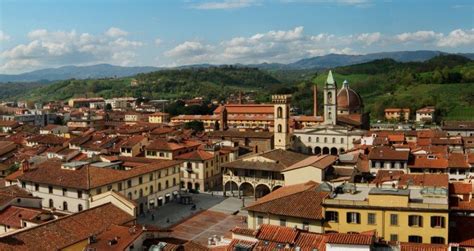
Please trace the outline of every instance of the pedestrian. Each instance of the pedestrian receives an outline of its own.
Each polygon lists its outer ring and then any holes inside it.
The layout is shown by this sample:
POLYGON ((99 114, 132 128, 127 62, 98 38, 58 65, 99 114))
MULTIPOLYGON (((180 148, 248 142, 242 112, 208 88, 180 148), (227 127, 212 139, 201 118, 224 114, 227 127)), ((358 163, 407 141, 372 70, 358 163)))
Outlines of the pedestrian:
POLYGON ((155 218, 154 214, 151 214, 151 218, 153 222, 155 218))

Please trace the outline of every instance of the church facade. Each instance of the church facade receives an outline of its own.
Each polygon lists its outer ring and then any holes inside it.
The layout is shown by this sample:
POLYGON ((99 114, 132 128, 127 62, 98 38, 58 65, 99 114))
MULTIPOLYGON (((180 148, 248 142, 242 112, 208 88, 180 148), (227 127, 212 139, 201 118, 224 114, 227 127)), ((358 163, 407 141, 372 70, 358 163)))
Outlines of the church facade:
POLYGON ((329 154, 336 155, 342 153, 354 147, 354 142, 364 136, 366 131, 360 128, 368 128, 368 113, 363 113, 363 104, 362 99, 359 94, 349 87, 349 83, 344 81, 342 88, 338 91, 336 82, 330 70, 324 88, 324 122, 319 125, 302 129, 295 129, 293 133, 293 141, 292 148, 296 151, 308 154, 329 154))

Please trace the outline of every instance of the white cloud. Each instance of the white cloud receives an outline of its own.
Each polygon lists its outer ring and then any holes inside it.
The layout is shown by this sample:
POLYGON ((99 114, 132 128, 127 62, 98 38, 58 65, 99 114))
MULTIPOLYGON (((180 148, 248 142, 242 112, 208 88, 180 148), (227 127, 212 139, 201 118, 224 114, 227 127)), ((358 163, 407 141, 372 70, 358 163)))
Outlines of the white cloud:
POLYGON ((178 45, 172 49, 165 52, 165 55, 169 57, 179 58, 182 57, 195 57, 203 55, 210 52, 210 47, 199 42, 193 41, 187 41, 183 43, 178 45))
POLYGON ((105 33, 106 36, 113 37, 119 37, 128 35, 128 32, 125 31, 121 29, 114 27, 110 27, 105 33))
POLYGON ((77 65, 99 63, 109 63, 122 65, 126 65, 132 63, 136 55, 134 50, 144 45, 142 42, 129 40, 123 37, 114 38, 108 35, 94 35, 87 33, 78 33, 74 30, 70 31, 51 31, 43 29, 30 31, 26 36, 31 40, 26 43, 17 45, 0 53, 0 71, 12 73, 29 71, 39 68, 53 67, 71 64, 77 65))
MULTIPOLYGON (((351 37, 338 37, 332 34, 320 34, 311 36, 304 34, 304 27, 300 26, 289 30, 274 30, 263 33, 257 33, 248 37, 236 37, 226 40, 214 45, 206 45, 201 42, 187 41, 164 53, 164 55, 178 64, 213 63, 219 64, 232 63, 246 63, 279 62, 286 63, 295 61, 304 57, 314 56, 332 53, 355 53, 354 49, 350 48, 352 42, 357 42, 348 39, 356 40, 351 37)), ((365 38, 371 43, 377 43, 376 38, 377 34, 365 38)))
POLYGON ((226 0, 222 1, 213 1, 205 2, 197 4, 191 6, 192 8, 205 10, 232 9, 236 9, 248 7, 253 6, 258 4, 257 1, 253 0, 226 0))
POLYGON ((443 47, 454 47, 466 45, 474 45, 474 28, 470 30, 455 29, 446 36, 442 37, 438 42, 437 45, 443 47))
POLYGON ((382 36, 380 32, 376 32, 374 33, 365 33, 361 34, 356 37, 357 41, 359 41, 368 46, 380 41, 382 37, 382 36))
POLYGON ((0 31, 0 42, 2 41, 6 41, 10 39, 10 36, 2 31, 1 29, 0 31))
POLYGON ((163 42, 162 39, 158 38, 157 37, 154 41, 154 42, 156 46, 160 46, 162 43, 163 42))
POLYGON ((402 33, 395 36, 396 40, 403 43, 412 42, 423 42, 423 43, 436 41, 436 40, 440 39, 443 35, 442 33, 437 33, 433 31, 427 31, 421 30, 423 31, 410 32, 402 33))

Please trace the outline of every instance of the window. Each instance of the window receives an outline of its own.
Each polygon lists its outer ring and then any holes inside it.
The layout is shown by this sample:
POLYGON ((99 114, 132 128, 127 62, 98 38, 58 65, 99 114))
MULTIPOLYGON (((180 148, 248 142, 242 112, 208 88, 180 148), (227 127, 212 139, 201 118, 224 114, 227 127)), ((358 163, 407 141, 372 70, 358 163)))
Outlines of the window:
POLYGON ((326 221, 335 222, 337 223, 338 221, 338 212, 332 211, 326 211, 325 215, 326 221))
POLYGON ((346 216, 347 216, 347 223, 360 224, 360 213, 354 212, 348 212, 346 216))
POLYGON ((51 193, 52 195, 53 191, 53 187, 52 186, 48 186, 48 190, 50 194, 51 193))
POLYGON ((280 219, 280 226, 286 226, 286 219, 280 219))
POLYGON ((390 237, 390 241, 394 242, 398 241, 398 235, 396 234, 391 234, 390 237))
POLYGON ((398 215, 396 214, 391 214, 390 217, 390 225, 394 226, 398 226, 398 215))
POLYGON ((49 208, 53 208, 54 206, 54 201, 51 199, 49 199, 49 208))
POLYGON ((411 235, 408 237, 408 241, 414 243, 422 243, 422 237, 420 236, 411 235))
POLYGON ((112 185, 108 185, 107 188, 108 191, 111 191, 112 189, 112 185))
POLYGON ((311 137, 308 137, 308 142, 311 142, 311 137))
POLYGON ((431 219, 431 227, 434 228, 444 228, 445 226, 445 218, 441 216, 432 216, 431 219))
POLYGON ((257 216, 257 225, 262 225, 263 223, 263 216, 259 216, 261 215, 257 216))
POLYGON ((343 144, 344 142, 344 138, 340 138, 340 143, 343 144))
POLYGON ((336 143, 336 138, 334 136, 332 139, 332 143, 336 143))
POLYGON ((131 180, 127 180, 128 189, 129 188, 133 187, 132 186, 132 181, 131 180))
POLYGON ((152 172, 149 176, 149 181, 152 181, 153 179, 153 174, 152 172))
POLYGON ((433 236, 432 238, 431 236, 431 243, 434 244, 445 244, 445 239, 442 237, 433 236))
POLYGON ((82 191, 80 190, 77 191, 78 197, 78 198, 82 198, 82 191))
POLYGON ((278 126, 278 133, 281 133, 282 131, 282 126, 280 123, 278 126))
POLYGON ((307 230, 308 232, 309 228, 309 224, 310 226, 309 222, 303 222, 302 224, 302 228, 303 230, 307 230))
POLYGON ((39 184, 35 184, 35 191, 39 191, 39 184))
POLYGON ((96 190, 96 194, 101 194, 102 193, 102 189, 101 188, 97 188, 96 190))
POLYGON ((63 210, 66 211, 68 210, 68 205, 66 201, 64 201, 63 204, 63 210))
POLYGON ((165 183, 165 188, 167 189, 169 186, 169 182, 167 179, 165 183))
POLYGON ((25 182, 21 182, 21 184, 22 188, 26 188, 26 183, 25 182))
POLYGON ((83 210, 83 208, 82 204, 78 204, 78 210, 79 212, 83 210))
POLYGON ((173 186, 176 186, 176 178, 173 178, 173 186))
POLYGON ((282 114, 283 110, 282 107, 278 107, 277 110, 277 118, 282 118, 282 114))
POLYGON ((161 183, 158 183, 158 191, 161 191, 162 190, 161 183))
POLYGON ((374 213, 368 213, 368 219, 367 217, 368 223, 368 224, 373 225, 377 224, 376 223, 376 214, 374 213))
POLYGON ((153 186, 151 184, 150 189, 150 193, 151 195, 154 191, 153 190, 153 186))
POLYGON ((418 215, 411 215, 410 214, 409 219, 408 225, 411 227, 422 227, 422 223, 423 219, 422 216, 418 215))
POLYGON ((139 184, 142 184, 143 182, 143 178, 141 175, 139 178, 139 184))
POLYGON ((118 184, 118 189, 117 187, 118 191, 120 191, 122 190, 122 184, 120 181, 118 184))
POLYGON ((132 197, 132 193, 130 191, 128 194, 128 199, 130 199, 131 201, 132 197))
POLYGON ((327 138, 325 136, 324 140, 324 143, 327 143, 327 138))

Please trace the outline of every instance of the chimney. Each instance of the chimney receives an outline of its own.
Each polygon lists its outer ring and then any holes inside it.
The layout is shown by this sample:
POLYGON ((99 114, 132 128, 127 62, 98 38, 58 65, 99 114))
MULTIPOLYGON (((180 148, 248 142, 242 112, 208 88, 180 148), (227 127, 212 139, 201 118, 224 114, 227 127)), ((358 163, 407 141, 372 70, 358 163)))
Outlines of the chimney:
POLYGON ((28 160, 24 160, 21 164, 21 168, 23 172, 27 172, 29 169, 30 165, 28 160))
POLYGON ((314 85, 313 88, 313 116, 316 117, 317 115, 317 85, 314 85))

